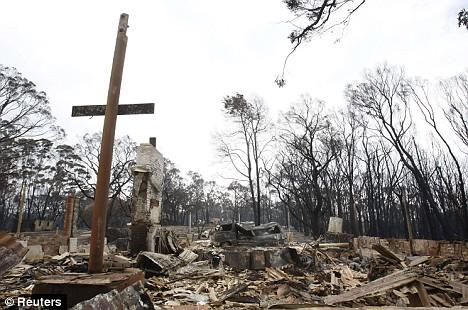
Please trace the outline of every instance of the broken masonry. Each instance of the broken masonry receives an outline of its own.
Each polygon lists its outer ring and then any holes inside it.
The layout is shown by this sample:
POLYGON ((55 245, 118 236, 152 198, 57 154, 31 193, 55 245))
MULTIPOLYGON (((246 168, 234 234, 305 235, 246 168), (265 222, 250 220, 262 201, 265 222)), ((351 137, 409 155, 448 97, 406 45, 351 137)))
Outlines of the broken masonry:
POLYGON ((131 233, 130 250, 131 254, 137 254, 142 251, 155 251, 155 236, 160 227, 163 175, 163 157, 156 147, 156 138, 150 138, 150 143, 141 143, 137 150, 136 164, 133 169, 134 177, 133 192, 131 233))

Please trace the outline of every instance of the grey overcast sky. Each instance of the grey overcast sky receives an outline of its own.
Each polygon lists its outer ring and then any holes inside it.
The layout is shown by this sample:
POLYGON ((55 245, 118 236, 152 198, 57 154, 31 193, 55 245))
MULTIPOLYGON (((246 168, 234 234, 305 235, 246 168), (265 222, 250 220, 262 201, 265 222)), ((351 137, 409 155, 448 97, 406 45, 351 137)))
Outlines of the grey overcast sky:
POLYGON ((119 14, 126 11, 129 15, 128 43, 120 103, 156 102, 156 114, 151 116, 123 116, 118 119, 117 136, 128 135, 138 142, 146 142, 149 136, 157 136, 158 149, 184 172, 192 170, 202 173, 206 180, 216 178, 220 168, 212 142, 212 134, 223 126, 221 110, 223 97, 236 92, 263 98, 275 120, 278 111, 284 110, 302 94, 306 93, 326 101, 328 105, 336 107, 344 106, 343 90, 347 83, 359 80, 363 70, 384 62, 404 66, 409 74, 431 79, 443 78, 460 72, 468 67, 468 31, 457 26, 456 15, 461 8, 468 7, 468 0, 370 0, 358 11, 345 31, 316 38, 299 49, 290 60, 286 72, 287 86, 280 89, 273 83, 291 46, 286 38, 292 27, 285 23, 291 16, 281 0, 115 1, 3 1, 0 23, 0 64, 15 67, 48 94, 57 123, 66 130, 68 143, 73 143, 86 132, 102 131, 102 117, 88 118, 70 118, 72 105, 105 104, 119 14))

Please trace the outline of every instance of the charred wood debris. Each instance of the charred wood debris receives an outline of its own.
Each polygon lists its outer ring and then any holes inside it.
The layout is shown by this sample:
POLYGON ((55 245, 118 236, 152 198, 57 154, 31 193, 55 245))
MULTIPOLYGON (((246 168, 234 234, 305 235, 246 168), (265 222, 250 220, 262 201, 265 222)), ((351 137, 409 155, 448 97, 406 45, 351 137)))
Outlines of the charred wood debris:
MULTIPOLYGON (((358 250, 351 236, 344 234, 327 234, 317 239, 305 242, 285 241, 270 245, 240 244, 221 247, 215 246, 210 239, 202 240, 179 239, 172 233, 166 231, 159 235, 158 252, 141 252, 136 256, 130 256, 129 252, 119 250, 110 243, 105 256, 107 270, 116 272, 130 267, 139 268, 145 272, 145 280, 119 292, 115 290, 76 305, 73 309, 122 309, 257 309, 344 308, 348 307, 369 309, 385 306, 391 310, 405 307, 438 308, 468 306, 468 264, 462 256, 405 255, 391 249, 385 239, 365 251, 358 250)), ((17 256, 24 256, 25 250, 19 246, 13 237, 3 234, 0 246, 0 299, 31 294, 37 281, 45 275, 60 275, 82 272, 86 273, 89 253, 67 252, 58 255, 20 261, 17 256)))

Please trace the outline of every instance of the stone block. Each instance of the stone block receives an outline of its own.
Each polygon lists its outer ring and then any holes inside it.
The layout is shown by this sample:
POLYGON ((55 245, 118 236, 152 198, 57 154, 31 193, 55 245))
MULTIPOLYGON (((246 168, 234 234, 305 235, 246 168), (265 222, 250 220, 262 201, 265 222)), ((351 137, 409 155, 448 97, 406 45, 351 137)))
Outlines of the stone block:
POLYGON ((342 231, 343 219, 338 217, 330 217, 329 222, 328 228, 328 232, 337 233, 342 233, 342 231))
POLYGON ((428 241, 427 250, 427 255, 434 256, 438 256, 440 253, 440 245, 438 241, 432 240, 426 240, 428 241))
POLYGON ((428 252, 429 243, 428 240, 422 239, 414 239, 413 242, 413 247, 414 255, 418 255, 422 256, 429 255, 428 252))
POLYGON ((78 251, 78 239, 76 238, 69 238, 69 251, 70 253, 74 253, 78 251))
POLYGON ((24 258, 24 261, 28 263, 31 263, 42 260, 44 256, 44 253, 41 245, 31 245, 26 248, 28 248, 28 252, 26 254, 24 258))
POLYGON ((410 243, 410 242, 406 240, 402 240, 399 244, 399 252, 403 253, 404 254, 409 255, 411 254, 410 243))
POLYGON ((226 251, 224 252, 225 258, 225 263, 231 267, 237 269, 249 269, 250 265, 250 253, 247 251, 242 251, 236 250, 238 251, 226 251))
POLYGON ((250 254, 250 269, 255 270, 261 270, 265 269, 265 255, 263 250, 252 250, 250 254))

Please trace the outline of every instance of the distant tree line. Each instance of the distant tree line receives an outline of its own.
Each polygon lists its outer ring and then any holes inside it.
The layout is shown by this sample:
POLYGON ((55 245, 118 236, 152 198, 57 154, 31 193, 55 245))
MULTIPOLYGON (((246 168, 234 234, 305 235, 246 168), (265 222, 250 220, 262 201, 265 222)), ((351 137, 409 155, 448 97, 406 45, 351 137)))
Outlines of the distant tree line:
MULTIPOLYGON (((23 218, 21 231, 33 231, 35 220, 45 220, 54 222, 57 227, 62 227, 66 196, 75 195, 80 228, 89 228, 95 191, 101 138, 101 133, 87 133, 74 145, 63 144, 65 132, 55 124, 55 120, 51 113, 50 104, 45 93, 37 90, 36 85, 24 77, 14 68, 0 66, 0 230, 16 231, 21 201, 23 201, 23 218)), ((225 201, 227 197, 214 181, 206 182, 197 172, 190 172, 185 179, 171 162, 166 159, 163 218, 164 223, 176 225, 187 222, 187 210, 192 211, 194 224, 208 222, 210 218, 222 216, 220 206, 225 204, 227 213, 230 205, 225 201)), ((110 184, 107 226, 124 227, 130 220, 133 179, 132 168, 136 154, 136 143, 126 136, 115 140, 110 184)))
MULTIPOLYGON (((219 154, 231 164, 239 179, 267 194, 274 188, 275 207, 289 209, 292 225, 307 235, 317 236, 325 232, 330 215, 344 218, 344 230, 353 234, 392 237, 404 237, 408 236, 407 220, 416 237, 436 239, 468 239, 467 181, 468 127, 468 74, 464 73, 441 82, 435 86, 421 80, 410 78, 400 68, 384 65, 365 73, 362 81, 348 85, 345 91, 347 105, 345 109, 333 111, 322 101, 305 95, 287 111, 281 114, 279 122, 269 125, 266 111, 259 112, 257 102, 262 100, 257 98, 250 102, 238 93, 223 100, 227 118, 233 127, 218 135, 219 154), (248 159, 256 159, 253 148, 256 143, 266 150, 257 160, 261 164, 258 174, 249 173, 257 167, 248 164, 248 159), (266 137, 255 136, 248 125, 252 120, 272 130, 262 132, 266 137), (402 200, 406 198, 409 216, 405 216, 402 200), (225 102, 236 102, 228 107, 225 102)), ((250 191, 250 203, 252 210, 256 213, 258 193, 250 191)))
MULTIPOLYGON (((65 136, 64 130, 55 125, 55 120, 50 111, 50 105, 45 93, 37 90, 36 85, 24 77, 14 68, 0 66, 0 229, 16 231, 20 206, 23 205, 22 231, 34 230, 34 221, 39 220, 53 221, 60 226, 62 222, 66 197, 72 193, 82 202, 78 207, 84 209, 94 197, 100 141, 100 133, 85 134, 77 144, 73 146, 62 143, 65 136)), ((115 145, 112 180, 111 181, 109 211, 111 215, 115 205, 119 205, 119 212, 127 211, 122 207, 129 204, 121 202, 127 201, 132 177, 129 169, 135 157, 135 143, 128 137, 117 139, 115 145)), ((80 221, 85 226, 87 221, 80 221)))
POLYGON ((261 222, 279 221, 283 224, 287 223, 281 220, 286 217, 286 209, 279 209, 277 205, 273 202, 272 197, 265 192, 260 192, 261 195, 259 200, 255 197, 255 204, 253 202, 249 186, 243 185, 243 182, 233 181, 226 187, 218 185, 215 181, 205 181, 199 173, 190 171, 186 179, 171 161, 165 159, 165 173, 163 193, 162 214, 162 225, 189 225, 203 227, 221 222, 241 222, 254 221, 256 217, 254 214, 257 210, 257 201, 260 202, 260 208, 262 212, 261 222), (253 203, 255 206, 255 212, 252 206, 253 203))

